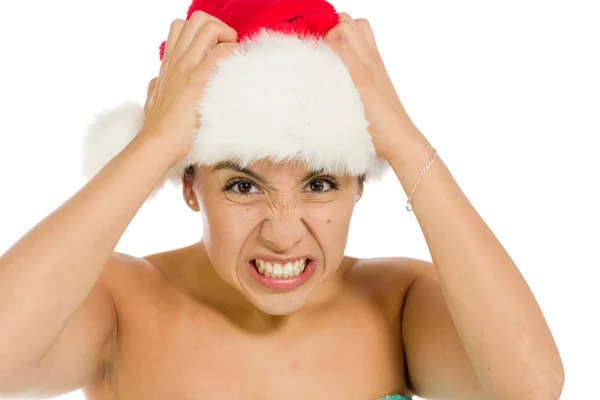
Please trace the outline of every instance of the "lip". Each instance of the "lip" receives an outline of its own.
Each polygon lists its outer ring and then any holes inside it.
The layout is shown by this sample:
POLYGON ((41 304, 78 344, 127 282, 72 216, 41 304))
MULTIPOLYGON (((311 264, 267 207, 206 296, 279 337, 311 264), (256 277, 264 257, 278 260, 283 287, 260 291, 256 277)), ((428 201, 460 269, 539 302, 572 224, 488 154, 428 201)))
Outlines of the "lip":
MULTIPOLYGON (((299 287, 307 281, 313 274, 316 268, 317 260, 310 260, 305 269, 300 275, 289 278, 272 278, 264 276, 258 273, 252 261, 248 261, 248 266, 251 276, 254 277, 257 282, 268 289, 276 291, 285 292, 293 290, 299 287)), ((266 261, 275 260, 272 262, 277 262, 281 263, 283 259, 277 259, 256 257, 266 261)), ((288 259, 288 261, 296 260, 299 258, 288 259)), ((309 258, 307 257, 299 257, 302 258, 309 258)))

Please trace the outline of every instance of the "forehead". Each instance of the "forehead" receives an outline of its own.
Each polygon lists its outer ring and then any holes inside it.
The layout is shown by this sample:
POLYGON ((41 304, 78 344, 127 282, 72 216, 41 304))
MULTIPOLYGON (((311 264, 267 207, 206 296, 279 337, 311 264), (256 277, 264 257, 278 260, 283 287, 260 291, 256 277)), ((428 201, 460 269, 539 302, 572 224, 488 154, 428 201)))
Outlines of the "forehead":
POLYGON ((304 182, 320 175, 328 175, 334 177, 338 180, 352 179, 353 177, 339 174, 321 169, 317 170, 312 169, 302 162, 294 160, 277 162, 267 159, 263 159, 245 165, 231 161, 220 162, 215 165, 200 167, 204 172, 216 177, 223 175, 229 175, 233 172, 245 174, 261 182, 266 183, 304 182))
POLYGON ((265 176, 270 175, 287 175, 291 176, 300 175, 305 175, 313 172, 317 173, 322 171, 315 171, 309 170, 305 164, 297 161, 290 161, 274 162, 270 160, 261 160, 248 165, 246 168, 265 176))
POLYGON ((231 161, 222 162, 208 168, 213 172, 226 171, 234 171, 259 175, 265 178, 279 176, 286 176, 291 177, 306 176, 310 174, 324 172, 310 170, 304 163, 296 161, 286 161, 276 162, 266 159, 264 159, 244 165, 244 164, 231 161))

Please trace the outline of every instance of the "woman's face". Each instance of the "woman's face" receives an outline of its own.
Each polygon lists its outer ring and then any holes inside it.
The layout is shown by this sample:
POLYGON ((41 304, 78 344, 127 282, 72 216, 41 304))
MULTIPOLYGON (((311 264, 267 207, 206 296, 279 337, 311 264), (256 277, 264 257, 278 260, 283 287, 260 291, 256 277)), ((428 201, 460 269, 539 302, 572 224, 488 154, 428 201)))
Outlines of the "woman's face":
POLYGON ((327 290, 327 284, 323 285, 337 270, 344 256, 351 216, 356 202, 362 191, 362 184, 357 177, 335 176, 307 170, 304 166, 293 162, 274 164, 268 161, 260 161, 243 170, 230 162, 211 167, 196 167, 193 183, 185 186, 186 197, 197 200, 203 215, 204 243, 214 268, 221 278, 239 291, 259 310, 272 315, 286 315, 299 309, 320 290, 327 290))

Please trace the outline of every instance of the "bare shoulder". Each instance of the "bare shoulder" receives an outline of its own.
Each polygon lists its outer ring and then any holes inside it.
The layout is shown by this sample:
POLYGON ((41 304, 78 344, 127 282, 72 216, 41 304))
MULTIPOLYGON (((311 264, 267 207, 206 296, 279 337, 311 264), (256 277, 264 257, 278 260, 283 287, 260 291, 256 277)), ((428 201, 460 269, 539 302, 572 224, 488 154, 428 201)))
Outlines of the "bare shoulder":
POLYGON ((352 285, 374 297, 384 302, 389 307, 397 311, 401 311, 407 292, 418 276, 430 276, 435 275, 435 271, 431 262, 415 258, 407 257, 387 257, 385 258, 366 258, 362 259, 350 258, 351 267, 348 272, 347 276, 352 285))
POLYGON ((166 278, 169 265, 171 265, 175 255, 183 251, 183 249, 179 249, 170 251, 141 256, 140 257, 118 252, 114 252, 106 266, 100 279, 110 289, 117 290, 125 286, 134 285, 141 287, 152 282, 158 283, 160 282, 164 283, 166 278))
POLYGON ((117 338, 121 334, 123 329, 142 318, 142 314, 148 317, 148 313, 155 313, 160 311, 162 305, 167 302, 173 292, 173 286, 167 274, 169 257, 167 253, 160 253, 141 257, 115 252, 111 257, 102 274, 100 281, 110 294, 114 302, 117 314, 117 338))
POLYGON ((139 257, 119 252, 114 252, 106 266, 105 270, 103 273, 103 278, 109 280, 114 279, 116 275, 122 274, 141 273, 146 273, 159 272, 150 260, 154 257, 159 257, 166 253, 160 253, 139 257))
POLYGON ((460 339, 452 321, 434 265, 427 261, 405 257, 356 260, 349 273, 356 286, 368 289, 370 293, 384 300, 391 318, 398 318, 401 325, 401 339, 407 370, 407 381, 409 389, 416 395, 425 398, 452 398, 459 396, 466 398, 482 398, 481 389, 460 339))
POLYGON ((383 289, 390 287, 407 286, 417 277, 421 275, 429 275, 435 272, 431 262, 415 258, 407 257, 389 257, 385 258, 366 258, 362 259, 350 258, 351 267, 349 270, 349 277, 361 285, 383 289))
POLYGON ((37 396, 50 397, 80 387, 85 387, 91 390, 104 387, 110 379, 112 368, 119 355, 119 335, 123 322, 127 320, 122 312, 138 295, 128 295, 126 291, 136 284, 142 286, 144 281, 149 281, 153 271, 141 259, 119 253, 113 253, 85 299, 73 313, 69 321, 44 355, 8 383, 3 383, 3 389, 16 393, 28 393, 37 396))
POLYGON ((118 316, 121 320, 136 318, 136 309, 149 309, 157 312, 165 307, 174 305, 173 300, 181 298, 188 280, 185 266, 189 263, 196 264, 197 252, 190 246, 142 256, 134 256, 117 252, 113 254, 102 275, 102 279, 107 289, 111 293, 116 305, 118 316))

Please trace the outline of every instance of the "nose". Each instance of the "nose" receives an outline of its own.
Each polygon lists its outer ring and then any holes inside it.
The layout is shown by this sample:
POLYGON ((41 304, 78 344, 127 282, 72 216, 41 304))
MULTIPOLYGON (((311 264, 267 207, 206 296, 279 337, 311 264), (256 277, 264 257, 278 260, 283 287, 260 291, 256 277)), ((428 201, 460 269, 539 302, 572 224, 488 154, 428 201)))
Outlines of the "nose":
POLYGON ((267 245, 272 251, 283 254, 292 251, 297 244, 303 239, 306 234, 307 229, 299 213, 295 212, 276 212, 266 218, 260 228, 259 236, 265 241, 267 245))

